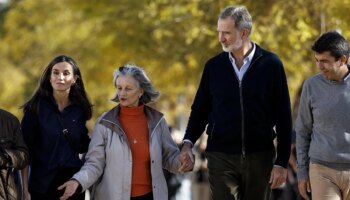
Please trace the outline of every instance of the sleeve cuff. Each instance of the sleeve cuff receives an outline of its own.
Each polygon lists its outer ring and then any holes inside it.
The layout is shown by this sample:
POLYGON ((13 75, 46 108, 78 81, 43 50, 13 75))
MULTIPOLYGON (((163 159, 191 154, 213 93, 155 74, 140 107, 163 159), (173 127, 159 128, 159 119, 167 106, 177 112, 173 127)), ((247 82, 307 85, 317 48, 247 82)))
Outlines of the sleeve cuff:
POLYGON ((71 180, 75 180, 74 181, 78 182, 78 184, 79 184, 77 189, 75 193, 78 193, 79 194, 83 192, 83 190, 82 186, 78 180, 74 178, 69 179, 71 180))
POLYGON ((190 140, 186 139, 184 139, 182 143, 182 147, 185 143, 189 143, 191 146, 191 148, 194 146, 192 142, 190 140))

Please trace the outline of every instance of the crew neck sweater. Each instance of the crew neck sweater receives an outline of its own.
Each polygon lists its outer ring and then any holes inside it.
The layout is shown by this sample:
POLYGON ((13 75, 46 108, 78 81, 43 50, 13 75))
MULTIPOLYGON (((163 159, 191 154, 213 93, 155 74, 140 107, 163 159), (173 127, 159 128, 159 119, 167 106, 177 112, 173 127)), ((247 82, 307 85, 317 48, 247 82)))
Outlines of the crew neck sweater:
POLYGON ((336 81, 326 80, 320 73, 306 80, 303 86, 296 125, 296 131, 297 135, 296 140, 298 164, 298 179, 300 180, 309 178, 309 162, 320 164, 338 170, 350 170, 350 149, 349 151, 350 139, 349 135, 350 133, 350 80, 349 75, 340 81, 336 81))
POLYGON ((120 112, 119 116, 121 125, 128 139, 132 155, 132 174, 131 197, 141 196, 148 193, 152 191, 151 179, 150 164, 149 138, 147 118, 144 112, 144 105, 139 106, 130 108, 121 106, 120 112))

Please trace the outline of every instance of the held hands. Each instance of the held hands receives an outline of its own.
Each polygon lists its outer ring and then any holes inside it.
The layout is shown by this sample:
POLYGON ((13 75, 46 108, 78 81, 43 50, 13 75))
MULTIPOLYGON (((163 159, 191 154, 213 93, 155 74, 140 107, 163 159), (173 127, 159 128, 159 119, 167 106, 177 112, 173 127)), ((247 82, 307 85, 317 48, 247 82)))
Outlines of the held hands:
POLYGON ((308 180, 301 180, 299 181, 298 182, 298 187, 300 195, 304 198, 302 199, 309 200, 310 200, 308 193, 312 192, 311 191, 310 181, 308 180))
POLYGON ((75 180, 70 180, 66 182, 62 185, 58 187, 58 191, 59 190, 65 189, 63 196, 60 197, 60 200, 65 200, 69 198, 70 197, 75 194, 76 191, 79 186, 79 182, 75 180))
POLYGON ((179 157, 180 163, 181 161, 181 166, 178 170, 178 172, 183 173, 187 172, 192 170, 194 166, 194 158, 191 146, 185 143, 182 148, 179 157))
POLYGON ((280 166, 277 166, 275 165, 272 170, 269 183, 270 183, 271 187, 271 189, 274 189, 280 186, 284 183, 286 182, 287 176, 287 169, 280 166))

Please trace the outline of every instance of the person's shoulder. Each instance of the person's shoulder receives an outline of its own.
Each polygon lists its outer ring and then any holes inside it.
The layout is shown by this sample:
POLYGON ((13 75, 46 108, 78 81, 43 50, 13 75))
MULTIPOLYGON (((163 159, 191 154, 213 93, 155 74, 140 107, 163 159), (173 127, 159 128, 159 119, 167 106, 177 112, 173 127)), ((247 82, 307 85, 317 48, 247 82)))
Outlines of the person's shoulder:
POLYGON ((111 120, 116 118, 120 109, 120 107, 118 106, 114 106, 114 107, 102 113, 98 118, 99 119, 98 121, 102 120, 103 119, 111 120))
POLYGON ((146 105, 144 106, 145 108, 146 113, 150 113, 155 116, 158 116, 158 118, 162 118, 164 115, 163 113, 150 106, 146 105))
POLYGON ((322 75, 320 73, 316 73, 318 74, 313 75, 306 79, 304 84, 311 84, 315 82, 322 81, 323 79, 322 75))
POLYGON ((281 62, 279 56, 274 52, 263 48, 257 44, 255 44, 256 48, 256 53, 259 57, 259 55, 261 56, 265 56, 263 57, 271 59, 281 62))
POLYGON ((8 111, 4 110, 5 109, 0 109, 0 116, 3 118, 13 119, 17 119, 17 117, 8 111))
POLYGON ((255 52, 256 51, 258 53, 266 55, 270 55, 277 56, 277 54, 270 50, 268 50, 258 44, 254 43, 256 48, 255 52))
POLYGON ((3 120, 9 121, 13 123, 13 122, 15 123, 19 123, 19 121, 17 117, 13 114, 8 111, 1 109, 0 110, 0 118, 3 120))
POLYGON ((252 63, 256 63, 255 65, 261 66, 264 67, 266 73, 268 73, 272 71, 277 73, 271 73, 274 74, 281 74, 281 73, 284 69, 284 67, 282 61, 279 57, 278 55, 271 51, 264 49, 258 45, 256 44, 255 43, 256 48, 255 53, 252 60, 252 63))
POLYGON ((214 63, 221 62, 226 59, 229 59, 229 56, 227 52, 221 52, 208 59, 207 63, 214 63))
POLYGON ((208 59, 204 67, 204 71, 210 71, 214 69, 214 70, 219 68, 217 68, 218 65, 222 65, 226 62, 229 62, 229 56, 227 52, 221 52, 208 59))
POLYGON ((303 90, 311 90, 311 88, 313 88, 318 85, 322 85, 321 81, 322 83, 324 80, 324 79, 321 74, 318 73, 318 74, 313 75, 310 77, 306 79, 305 80, 303 84, 303 90))

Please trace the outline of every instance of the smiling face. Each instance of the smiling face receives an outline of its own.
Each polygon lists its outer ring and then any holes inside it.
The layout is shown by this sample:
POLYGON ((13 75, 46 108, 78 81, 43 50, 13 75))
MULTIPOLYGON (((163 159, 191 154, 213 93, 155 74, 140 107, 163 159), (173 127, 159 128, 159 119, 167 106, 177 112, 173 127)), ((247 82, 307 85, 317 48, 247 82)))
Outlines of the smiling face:
POLYGON ((316 64, 321 73, 324 77, 325 79, 332 80, 338 80, 342 79, 344 74, 344 70, 342 70, 342 66, 344 66, 346 58, 347 57, 343 56, 339 59, 337 61, 335 57, 331 55, 330 51, 324 51, 326 52, 318 53, 316 51, 315 56, 316 64))
POLYGON ((52 67, 50 78, 50 82, 52 86, 54 94, 56 92, 65 92, 69 93, 71 86, 75 83, 77 78, 74 74, 73 72, 73 68, 69 63, 65 62, 59 62, 52 67))
POLYGON ((139 99, 142 95, 143 93, 143 89, 141 88, 140 87, 138 82, 132 77, 128 75, 121 75, 123 76, 119 76, 116 82, 117 93, 119 100, 120 104, 125 107, 135 107, 139 106, 139 99))

